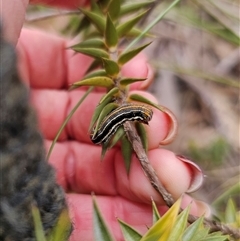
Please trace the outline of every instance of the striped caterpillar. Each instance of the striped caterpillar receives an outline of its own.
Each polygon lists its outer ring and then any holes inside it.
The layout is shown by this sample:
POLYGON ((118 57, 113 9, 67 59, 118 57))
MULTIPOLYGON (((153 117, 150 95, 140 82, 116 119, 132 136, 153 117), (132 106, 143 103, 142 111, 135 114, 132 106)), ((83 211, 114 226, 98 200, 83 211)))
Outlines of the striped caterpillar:
POLYGON ((121 106, 112 111, 109 115, 105 117, 100 125, 100 126, 95 135, 94 134, 94 128, 91 133, 90 137, 93 143, 98 144, 102 144, 106 142, 112 137, 114 133, 116 133, 117 129, 127 121, 136 121, 141 122, 147 124, 151 120, 153 113, 152 108, 151 110, 148 106, 136 104, 130 104, 130 103, 121 106))

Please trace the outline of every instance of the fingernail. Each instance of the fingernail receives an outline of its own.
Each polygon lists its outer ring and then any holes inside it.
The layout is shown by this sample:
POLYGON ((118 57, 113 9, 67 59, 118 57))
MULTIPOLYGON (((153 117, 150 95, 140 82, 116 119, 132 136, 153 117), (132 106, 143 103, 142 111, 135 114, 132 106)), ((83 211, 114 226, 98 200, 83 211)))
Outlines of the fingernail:
POLYGON ((162 109, 163 109, 165 114, 167 115, 170 120, 171 126, 170 124, 170 129, 167 135, 160 143, 160 145, 166 145, 172 142, 175 138, 177 134, 178 129, 178 125, 177 120, 175 116, 172 111, 171 111, 167 108, 163 106, 162 105, 162 109))
POLYGON ((182 197, 182 203, 181 207, 184 209, 188 206, 190 205, 191 209, 190 208, 190 213, 195 216, 197 216, 199 217, 204 215, 207 218, 211 217, 211 213, 212 213, 210 206, 207 204, 205 202, 194 199, 187 194, 184 194, 182 197))
POLYGON ((208 205, 204 202, 197 200, 195 200, 195 202, 198 208, 198 216, 202 216, 203 215, 207 218, 211 217, 211 212, 212 214, 210 206, 208 205))
POLYGON ((191 183, 186 193, 189 193, 194 192, 201 187, 203 182, 204 176, 202 171, 198 165, 187 158, 181 155, 176 155, 176 156, 179 160, 183 162, 188 166, 191 171, 192 175, 191 179, 191 183))

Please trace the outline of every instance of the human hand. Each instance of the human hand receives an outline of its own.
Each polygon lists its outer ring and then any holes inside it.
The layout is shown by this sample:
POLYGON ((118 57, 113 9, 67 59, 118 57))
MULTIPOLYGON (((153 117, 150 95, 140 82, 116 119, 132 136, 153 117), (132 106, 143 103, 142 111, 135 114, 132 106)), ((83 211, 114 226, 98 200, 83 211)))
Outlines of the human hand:
MULTIPOLYGON (((88 128, 92 114, 103 92, 99 90, 90 95, 78 109, 59 138, 59 142, 55 146, 50 161, 57 171, 57 179, 67 192, 67 197, 74 228, 71 240, 93 240, 92 213, 92 198, 90 193, 94 192, 97 196, 97 201, 108 224, 118 240, 122 238, 118 224, 115 218, 116 216, 127 222, 141 232, 146 231, 146 227, 151 225, 151 215, 150 196, 154 199, 162 211, 167 210, 162 199, 151 186, 144 174, 137 159, 133 158, 129 175, 127 176, 120 150, 116 147, 107 152, 106 156, 102 162, 100 161, 101 147, 93 145, 89 138, 88 128)), ((67 115, 85 92, 84 87, 71 92, 67 91, 69 84, 81 79, 92 60, 80 54, 74 55, 72 51, 65 49, 70 45, 69 41, 35 30, 23 29, 17 45, 19 56, 19 67, 22 77, 31 89, 31 100, 37 111, 40 128, 46 140, 46 148, 48 149, 53 139, 67 115)), ((196 168, 193 164, 185 162, 176 157, 173 153, 158 147, 169 131, 170 127, 169 120, 166 115, 158 111, 154 111, 154 116, 147 129, 149 140, 149 158, 161 182, 172 195, 176 199, 188 190, 191 185, 196 168)), ((144 83, 138 83, 131 86, 133 90, 156 102, 153 96, 140 90, 144 89, 151 82, 153 75, 151 69, 146 63, 146 58, 141 54, 127 65, 123 69, 123 75, 134 77, 148 77, 144 83)), ((199 215, 206 212, 207 208, 203 203, 193 200, 186 195, 183 199, 183 206, 192 201, 192 214, 199 215)))

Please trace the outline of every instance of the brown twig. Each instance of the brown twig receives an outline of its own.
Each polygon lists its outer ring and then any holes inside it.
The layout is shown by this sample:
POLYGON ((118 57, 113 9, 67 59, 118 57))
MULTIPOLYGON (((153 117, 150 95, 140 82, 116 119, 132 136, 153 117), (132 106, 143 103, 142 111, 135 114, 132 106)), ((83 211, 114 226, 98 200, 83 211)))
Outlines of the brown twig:
POLYGON ((132 146, 138 158, 143 169, 151 184, 156 191, 161 194, 161 195, 168 207, 172 206, 174 202, 174 201, 171 195, 164 187, 159 180, 154 170, 149 161, 145 151, 142 144, 141 140, 136 130, 134 123, 130 122, 126 122, 125 124, 124 122, 124 129, 130 142, 132 143, 132 146))
MULTIPOLYGON (((132 146, 136 154, 145 173, 154 189, 161 195, 166 204, 169 208, 174 204, 174 200, 171 195, 165 188, 159 180, 154 170, 149 161, 145 151, 142 145, 141 139, 140 138, 136 130, 134 123, 130 122, 125 122, 124 125, 124 129, 128 138, 128 139, 132 144, 132 146)), ((240 230, 238 229, 233 228, 225 224, 217 222, 216 221, 205 218, 203 222, 205 226, 209 227, 211 232, 220 231, 224 234, 229 234, 232 238, 236 239, 240 239, 240 230)), ((195 222, 199 217, 189 214, 188 219, 188 221, 190 224, 195 222)), ((180 212, 184 211, 180 208, 180 212)))
MULTIPOLYGON (((127 121, 123 125, 128 139, 132 145, 133 149, 135 152, 139 160, 145 174, 149 180, 152 186, 161 196, 169 208, 174 204, 174 200, 172 196, 166 189, 159 180, 155 171, 151 165, 149 161, 148 157, 143 147, 142 142, 138 134, 134 123, 127 121)), ((212 232, 216 231, 220 231, 224 234, 228 234, 237 239, 240 238, 240 230, 235 229, 228 226, 224 224, 211 220, 205 218, 203 222, 208 227, 209 227, 212 232)), ((120 105, 125 104, 128 94, 126 89, 122 89, 121 93, 115 101, 120 105)), ((116 61, 117 57, 117 50, 109 53, 110 59, 116 61)), ((188 222, 191 223, 195 222, 199 218, 190 214, 188 217, 188 222)), ((120 73, 119 76, 115 78, 114 82, 117 87, 119 87, 119 81, 121 78, 120 73)), ((181 208, 180 212, 184 211, 181 208)))
MULTIPOLYGON (((211 220, 207 218, 204 218, 203 222, 205 226, 209 227, 211 232, 221 231, 223 234, 227 234, 231 236, 233 238, 237 240, 239 240, 240 238, 240 230, 229 226, 225 224, 211 220)), ((195 221, 199 218, 193 215, 189 214, 188 218, 188 222, 191 223, 195 222, 195 221)), ((180 211, 182 211, 181 209, 180 211)))

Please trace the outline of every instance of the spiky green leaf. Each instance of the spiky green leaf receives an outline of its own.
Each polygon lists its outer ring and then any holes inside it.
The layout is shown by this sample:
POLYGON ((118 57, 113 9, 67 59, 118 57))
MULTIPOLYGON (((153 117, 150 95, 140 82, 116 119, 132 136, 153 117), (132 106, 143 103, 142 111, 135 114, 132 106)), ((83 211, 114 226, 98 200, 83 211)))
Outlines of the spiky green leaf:
POLYGON ((153 224, 154 224, 160 219, 160 215, 157 208, 156 203, 155 204, 154 200, 152 200, 152 206, 153 220, 153 224))
POLYGON ((199 241, 225 241, 230 240, 230 239, 229 235, 224 235, 220 232, 216 232, 212 233, 208 234, 209 235, 202 240, 199 241))
POLYGON ((187 225, 188 217, 190 209, 190 206, 189 206, 181 212, 178 216, 175 224, 168 239, 168 241, 172 241, 181 240, 181 238, 187 225))
POLYGON ((156 223, 152 226, 142 238, 141 241, 164 241, 168 240, 168 238, 172 230, 173 225, 175 224, 176 220, 179 210, 181 202, 181 198, 174 203, 174 204, 156 223))
POLYGON ((106 13, 108 9, 108 7, 110 4, 112 0, 100 0, 102 1, 98 1, 99 6, 104 13, 106 13))
POLYGON ((193 241, 205 240, 206 236, 207 237, 209 232, 209 228, 205 227, 207 228, 205 228, 202 226, 197 232, 192 240, 193 241))
POLYGON ((109 143, 109 141, 108 141, 102 144, 101 160, 103 160, 104 157, 106 153, 109 148, 108 149, 109 143))
POLYGON ((121 67, 123 65, 133 58, 145 48, 149 45, 151 44, 151 42, 149 43, 134 49, 127 52, 124 52, 119 56, 118 63, 121 67))
POLYGON ((111 18, 114 20, 118 19, 119 14, 120 12, 121 0, 112 0, 108 6, 108 12, 111 18))
POLYGON ((133 154, 133 149, 131 144, 127 138, 126 136, 123 136, 121 143, 121 150, 123 157, 127 174, 129 174, 131 162, 132 152, 133 154))
POLYGON ((129 225, 123 221, 119 219, 118 220, 119 224, 125 240, 128 241, 139 241, 141 239, 142 235, 140 234, 133 228, 129 225))
POLYGON ((235 204, 231 198, 230 198, 227 203, 227 206, 225 212, 225 223, 232 224, 236 222, 236 216, 237 210, 235 204))
MULTIPOLYGON (((142 30, 138 28, 134 27, 126 34, 126 37, 135 37, 139 36, 142 32, 142 30)), ((145 33, 143 36, 146 37, 153 38, 156 36, 150 33, 145 33)))
POLYGON ((111 52, 117 51, 116 50, 116 49, 118 42, 118 36, 117 31, 114 24, 111 19, 111 18, 108 13, 107 18, 106 24, 105 37, 105 42, 108 47, 110 51, 111 52))
POLYGON ((71 233, 72 227, 72 226, 68 211, 67 209, 64 209, 61 213, 58 219, 57 223, 53 228, 53 229, 47 239, 49 241, 66 241, 68 240, 71 233))
POLYGON ((93 134, 94 136, 97 132, 99 127, 103 120, 110 112, 118 107, 118 105, 117 104, 112 102, 112 103, 107 104, 102 110, 96 123, 95 129, 93 134))
POLYGON ((112 98, 113 97, 109 96, 107 97, 103 100, 101 101, 103 102, 99 103, 95 110, 90 123, 89 130, 90 131, 93 127, 99 117, 100 114, 105 106, 110 102, 111 102, 112 98))
POLYGON ((104 67, 107 74, 112 77, 116 77, 119 73, 120 69, 119 70, 119 65, 114 61, 110 60, 106 58, 102 58, 104 67))
POLYGON ((98 38, 94 38, 86 40, 74 45, 69 47, 70 48, 74 50, 78 48, 98 48, 102 49, 105 48, 105 45, 102 39, 98 38))
POLYGON ((118 141, 124 136, 125 132, 123 128, 124 127, 119 127, 115 134, 114 135, 110 142, 110 144, 108 148, 110 149, 117 144, 118 141))
POLYGON ((93 220, 94 232, 95 240, 100 241, 114 241, 114 239, 108 228, 106 224, 98 207, 95 197, 93 197, 93 220))
POLYGON ((111 97, 112 98, 115 94, 119 92, 119 89, 116 87, 112 88, 110 91, 109 90, 107 94, 102 97, 99 103, 101 104, 105 99, 111 97))
POLYGON ((117 29, 118 36, 119 38, 127 34, 137 23, 146 13, 148 11, 146 11, 129 20, 118 26, 117 29))
POLYGON ((94 77, 103 76, 107 77, 107 75, 105 71, 106 70, 100 69, 96 69, 98 70, 95 70, 85 75, 83 79, 82 80, 94 77))
POLYGON ((100 8, 96 0, 91 0, 91 12, 92 12, 100 16, 103 16, 103 13, 100 8))
POLYGON ((106 23, 104 18, 99 14, 94 13, 88 10, 81 8, 80 7, 81 12, 91 21, 99 32, 103 35, 105 30, 105 27, 106 23))
POLYGON ((86 79, 76 82, 71 85, 76 86, 91 86, 106 87, 108 88, 113 87, 113 83, 114 84, 112 79, 108 77, 100 76, 96 77, 94 77, 86 79))
MULTIPOLYGON (((65 35, 67 35, 72 34, 70 35, 75 36, 80 33, 85 31, 89 28, 90 22, 87 18, 87 17, 83 15, 79 16, 76 15, 71 17, 69 22, 66 26, 62 31, 62 33, 65 35)), ((80 11, 79 12, 80 14, 80 11)))
POLYGON ((34 223, 35 235, 37 241, 46 241, 46 240, 42 224, 40 213, 38 208, 36 207, 38 206, 32 205, 32 214, 34 223))
POLYGON ((201 217, 198 219, 187 228, 184 233, 182 239, 184 241, 191 241, 195 240, 195 238, 198 232, 203 225, 203 217, 201 217))
POLYGON ((146 78, 123 78, 122 80, 121 78, 120 84, 124 86, 126 86, 133 83, 146 80, 146 78))
POLYGON ((109 56, 109 54, 104 50, 100 48, 87 48, 77 47, 73 47, 72 49, 77 52, 79 52, 86 55, 96 58, 108 58, 109 56))
POLYGON ((102 38, 104 36, 97 31, 98 30, 93 30, 89 28, 89 29, 86 30, 84 34, 84 39, 98 38, 102 38))
POLYGON ((145 152, 149 151, 148 150, 148 139, 147 134, 145 128, 142 123, 137 122, 136 125, 137 131, 141 139, 145 152))
POLYGON ((139 10, 139 9, 147 7, 151 4, 155 2, 156 1, 147 1, 143 2, 129 2, 121 6, 120 15, 122 16, 126 14, 133 13, 137 13, 135 12, 139 10))
POLYGON ((131 94, 129 97, 130 100, 141 102, 149 105, 154 107, 163 112, 165 112, 163 108, 160 106, 152 102, 146 98, 140 95, 136 94, 131 94))

